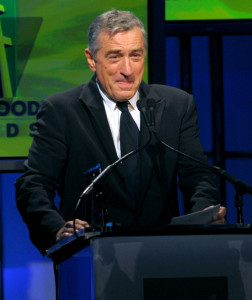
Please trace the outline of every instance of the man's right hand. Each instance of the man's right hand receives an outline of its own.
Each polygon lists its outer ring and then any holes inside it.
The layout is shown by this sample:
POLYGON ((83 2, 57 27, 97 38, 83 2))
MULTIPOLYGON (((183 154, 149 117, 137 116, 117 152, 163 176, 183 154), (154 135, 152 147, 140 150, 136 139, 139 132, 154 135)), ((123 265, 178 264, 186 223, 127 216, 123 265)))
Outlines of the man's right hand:
MULTIPOLYGON (((60 241, 62 239, 70 236, 74 234, 74 230, 73 221, 67 221, 64 226, 57 232, 56 237, 56 241, 60 241)), ((90 227, 89 223, 85 221, 79 219, 75 219, 75 225, 76 231, 80 231, 78 230, 88 227, 90 227)))

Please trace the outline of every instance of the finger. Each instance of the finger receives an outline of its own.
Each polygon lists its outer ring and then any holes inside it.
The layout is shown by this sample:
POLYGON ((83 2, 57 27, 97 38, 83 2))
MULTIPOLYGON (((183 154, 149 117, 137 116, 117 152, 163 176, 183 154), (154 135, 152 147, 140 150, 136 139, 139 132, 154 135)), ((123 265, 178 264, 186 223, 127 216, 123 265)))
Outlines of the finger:
MULTIPOLYGON (((75 222, 75 228, 79 230, 86 227, 90 227, 89 223, 85 221, 78 219, 76 219, 75 222)), ((65 223, 64 227, 67 228, 72 228, 74 227, 73 222, 74 221, 69 221, 65 223)))
POLYGON ((73 221, 69 221, 65 223, 64 228, 72 228, 73 226, 73 221))
MULTIPOLYGON (((64 225, 58 232, 56 236, 56 239, 57 241, 63 238, 70 236, 74 234, 74 228, 73 221, 67 221, 64 225)), ((76 219, 75 222, 75 230, 78 231, 84 228, 89 227, 90 227, 89 223, 85 221, 78 219, 76 219)))
POLYGON ((213 220, 218 220, 225 219, 226 213, 226 207, 220 207, 219 211, 218 212, 218 213, 213 216, 213 220))
POLYGON ((79 231, 80 230, 88 226, 84 226, 79 224, 75 224, 75 230, 79 231))
POLYGON ((220 211, 223 216, 225 217, 226 216, 227 208, 225 207, 220 207, 220 211))
POLYGON ((73 233, 73 229, 64 227, 57 233, 56 238, 57 242, 58 241, 64 238, 72 235, 73 233))
POLYGON ((72 233, 66 232, 64 232, 63 234, 62 232, 61 239, 64 238, 71 236, 72 236, 72 233))
POLYGON ((221 218, 223 219, 219 219, 211 222, 211 224, 226 224, 226 222, 225 218, 221 218))
POLYGON ((77 226, 77 224, 83 227, 90 227, 90 224, 86 221, 81 220, 79 219, 75 219, 75 223, 77 226))
POLYGON ((70 234, 70 235, 74 233, 74 229, 72 228, 64 228, 64 229, 61 234, 63 235, 66 234, 70 234))
MULTIPOLYGON (((64 237, 73 235, 74 233, 74 228, 64 228, 62 232, 60 233, 60 237, 64 237)), ((76 231, 78 231, 84 227, 80 227, 82 228, 76 228, 76 231)))

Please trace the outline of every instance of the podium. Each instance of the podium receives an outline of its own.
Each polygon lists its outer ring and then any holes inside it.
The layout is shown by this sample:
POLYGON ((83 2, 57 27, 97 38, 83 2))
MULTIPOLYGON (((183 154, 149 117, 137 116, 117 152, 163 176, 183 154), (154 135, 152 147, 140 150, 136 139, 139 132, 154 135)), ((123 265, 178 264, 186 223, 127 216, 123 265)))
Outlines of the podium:
POLYGON ((58 299, 91 300, 162 300, 166 299, 191 300, 217 299, 224 300, 252 299, 252 224, 245 225, 233 225, 169 226, 165 229, 160 231, 136 231, 126 232, 122 231, 102 232, 98 231, 82 232, 80 238, 70 237, 49 249, 47 255, 54 260, 58 274, 58 299))

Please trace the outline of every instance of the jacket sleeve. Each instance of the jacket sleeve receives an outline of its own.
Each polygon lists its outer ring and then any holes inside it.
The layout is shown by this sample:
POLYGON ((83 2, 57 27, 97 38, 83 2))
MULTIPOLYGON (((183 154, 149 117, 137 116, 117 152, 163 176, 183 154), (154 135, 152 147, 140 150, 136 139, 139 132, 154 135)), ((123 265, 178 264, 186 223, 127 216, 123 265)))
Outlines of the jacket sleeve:
POLYGON ((30 233, 31 240, 43 255, 49 247, 55 243, 55 237, 58 230, 64 225, 65 221, 62 217, 58 209, 54 203, 55 194, 60 181, 61 176, 64 169, 64 165, 67 155, 67 145, 66 130, 61 113, 50 101, 43 101, 38 115, 36 124, 37 128, 34 134, 34 138, 30 148, 28 158, 25 162, 25 171, 23 175, 17 179, 15 183, 16 189, 16 197, 17 207, 24 221, 27 225, 30 233))
MULTIPOLYGON (((180 155, 178 163, 179 186, 183 196, 184 200, 185 212, 192 212, 201 210, 209 206, 219 204, 219 192, 216 183, 216 177, 210 169, 201 164, 180 155)), ((188 98, 186 109, 182 119, 180 131, 179 150, 198 159, 199 160, 208 163, 207 158, 204 154, 202 146, 200 141, 199 134, 198 118, 195 103, 193 97, 187 94, 188 98)))

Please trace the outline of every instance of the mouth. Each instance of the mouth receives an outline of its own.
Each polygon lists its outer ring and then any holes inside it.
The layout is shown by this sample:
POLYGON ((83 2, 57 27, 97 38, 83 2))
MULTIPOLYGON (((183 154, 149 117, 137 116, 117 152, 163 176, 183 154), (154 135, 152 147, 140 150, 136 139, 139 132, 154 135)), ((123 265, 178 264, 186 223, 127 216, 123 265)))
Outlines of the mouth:
POLYGON ((117 85, 122 89, 129 89, 133 86, 134 82, 132 81, 117 81, 117 85))

